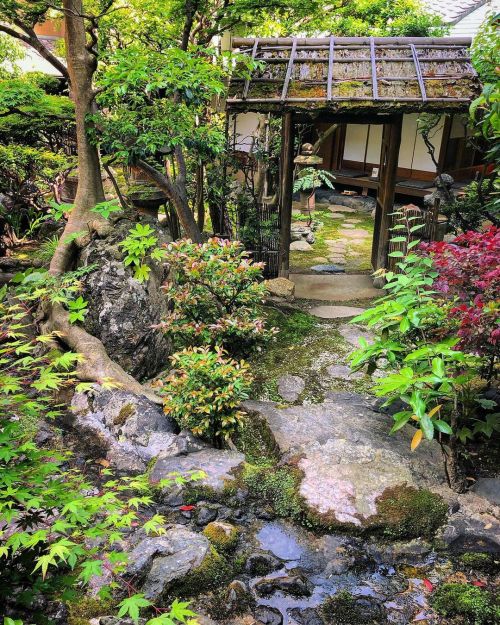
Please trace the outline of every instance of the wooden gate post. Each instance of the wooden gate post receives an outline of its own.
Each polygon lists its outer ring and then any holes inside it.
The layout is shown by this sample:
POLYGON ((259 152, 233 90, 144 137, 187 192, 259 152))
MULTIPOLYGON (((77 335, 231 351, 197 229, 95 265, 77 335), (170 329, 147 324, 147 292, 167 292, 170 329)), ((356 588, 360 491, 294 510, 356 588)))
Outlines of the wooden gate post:
POLYGON ((290 235, 292 215, 292 210, 294 155, 294 121, 292 112, 286 112, 283 117, 282 122, 282 139, 280 163, 280 185, 279 194, 280 226, 279 249, 279 276, 288 278, 289 272, 289 261, 290 235))
MULTIPOLYGON (((397 170, 399 154, 403 116, 399 114, 393 122, 384 124, 383 129, 380 164, 379 181, 377 196, 374 233, 372 252, 372 265, 374 270, 387 267, 390 218, 394 202, 397 170)), ((384 280, 375 279, 375 286, 382 286, 384 280)))

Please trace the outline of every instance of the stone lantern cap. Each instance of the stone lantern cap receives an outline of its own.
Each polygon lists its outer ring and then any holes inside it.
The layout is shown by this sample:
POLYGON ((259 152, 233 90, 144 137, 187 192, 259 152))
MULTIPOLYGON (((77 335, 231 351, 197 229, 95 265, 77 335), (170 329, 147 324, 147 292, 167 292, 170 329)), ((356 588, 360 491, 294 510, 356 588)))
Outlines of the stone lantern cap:
POLYGON ((301 148, 301 154, 294 159, 294 163, 297 164, 309 166, 321 165, 323 163, 323 159, 313 153, 314 146, 309 143, 304 143, 301 148))

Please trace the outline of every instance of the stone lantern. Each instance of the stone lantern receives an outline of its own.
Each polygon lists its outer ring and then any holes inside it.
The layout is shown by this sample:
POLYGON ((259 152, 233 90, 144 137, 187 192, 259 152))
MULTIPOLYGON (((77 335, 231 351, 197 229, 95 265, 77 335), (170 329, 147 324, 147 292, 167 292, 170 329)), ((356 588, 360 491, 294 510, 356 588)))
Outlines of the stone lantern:
MULTIPOLYGON (((307 168, 315 168, 323 163, 323 159, 313 153, 313 145, 309 143, 304 143, 302 146, 300 155, 295 158, 293 162, 297 165, 298 175, 300 179, 300 172, 307 168)), ((315 207, 315 189, 301 191, 300 195, 301 213, 310 215, 315 207)))

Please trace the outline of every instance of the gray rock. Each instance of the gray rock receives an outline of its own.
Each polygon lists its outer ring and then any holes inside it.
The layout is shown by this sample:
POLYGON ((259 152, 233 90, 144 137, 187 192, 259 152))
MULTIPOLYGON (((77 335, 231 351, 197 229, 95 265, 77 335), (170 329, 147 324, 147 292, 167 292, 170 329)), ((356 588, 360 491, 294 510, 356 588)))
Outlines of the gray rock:
POLYGON ((479 478, 475 483, 472 489, 473 492, 482 497, 483 497, 492 503, 500 506, 500 478, 479 478))
POLYGON ((205 506, 198 506, 198 510, 196 520, 197 526, 204 526, 216 520, 218 515, 218 509, 213 507, 205 506))
MULTIPOLYGON (((315 265, 311 267, 311 270, 320 273, 328 274, 343 273, 345 272, 345 268, 336 264, 323 264, 319 265, 315 265)), ((340 257, 337 259, 335 259, 335 262, 340 262, 344 259, 340 257)), ((332 257, 332 261, 334 260, 332 257)))
POLYGON ((332 365, 326 368, 327 374, 334 378, 346 380, 358 380, 363 378, 364 376, 362 372, 355 372, 351 371, 350 367, 343 365, 332 365))
POLYGON ((249 555, 245 565, 245 570, 252 575, 260 575, 258 576, 266 575, 282 567, 282 564, 278 558, 270 554, 258 552, 249 555))
POLYGON ((193 532, 180 525, 176 525, 168 529, 164 536, 143 538, 130 553, 125 575, 144 580, 141 590, 147 599, 155 601, 161 598, 172 584, 181 580, 201 565, 203 561, 210 551, 210 545, 208 539, 202 534, 193 532))
POLYGON ((283 621, 283 617, 280 611, 276 608, 265 606, 258 606, 254 611, 254 615, 258 622, 264 625, 282 625, 283 621))
POLYGON ((309 313, 319 318, 328 319, 347 318, 354 317, 364 312, 365 309, 357 307, 328 305, 323 305, 317 306, 309 310, 309 313))
POLYGON ((105 390, 97 386, 92 391, 85 393, 76 393, 72 398, 71 409, 74 419, 73 426, 78 435, 77 442, 92 457, 106 457, 119 472, 139 472, 145 469, 149 461, 161 452, 175 454, 184 447, 184 437, 176 435, 174 423, 167 418, 160 407, 146 398, 122 390, 105 390))
POLYGON ((294 608, 289 611, 290 616, 294 619, 292 620, 299 625, 324 625, 324 621, 319 615, 317 611, 313 608, 294 608))
POLYGON ((297 240, 299 241, 295 241, 290 244, 290 250, 293 251, 311 251, 312 249, 311 245, 304 240, 297 240))
MULTIPOLYGON (((157 263, 150 263, 151 273, 147 282, 141 283, 133 278, 132 270, 123 265, 123 252, 118 246, 136 224, 125 218, 114 224, 109 237, 93 239, 82 251, 79 261, 80 267, 97 263, 100 268, 84 277, 84 296, 89 304, 89 311, 85 318, 84 328, 102 341, 109 355, 129 373, 139 379, 153 376, 164 367, 171 352, 171 345, 161 330, 152 328, 167 314, 167 302, 160 287, 167 275, 166 267, 157 263)), ((154 228, 159 244, 171 241, 170 235, 153 220, 143 220, 154 228)))
POLYGON ((372 343, 374 340, 374 334, 355 325, 347 324, 339 327, 338 330, 341 335, 348 342, 355 347, 360 348, 359 339, 364 338, 368 343, 372 343))
POLYGON ((307 578, 301 575, 285 575, 283 576, 269 577, 259 580, 254 586, 255 591, 259 596, 264 597, 271 595, 277 591, 298 597, 306 596, 310 596, 312 591, 312 584, 307 578))
POLYGON ((219 492, 223 491, 225 487, 235 480, 234 471, 241 466, 245 459, 243 454, 235 451, 207 448, 200 451, 184 456, 173 457, 167 454, 160 454, 149 476, 152 482, 157 482, 170 476, 174 473, 187 474, 194 471, 203 471, 207 476, 197 481, 193 485, 206 487, 219 492))
POLYGON ((375 208, 376 202, 375 198, 368 196, 348 196, 336 193, 329 197, 329 204, 338 205, 351 208, 357 211, 364 211, 369 213, 375 208))
POLYGON ((301 377, 293 375, 285 375, 278 379, 278 393, 285 401, 292 402, 296 401, 301 393, 304 391, 305 385, 305 381, 301 377))
POLYGON ((411 432, 408 427, 389 437, 390 418, 373 411, 371 403, 360 395, 341 393, 329 393, 330 400, 320 404, 282 408, 271 402, 245 401, 245 408, 261 414, 267 421, 281 452, 289 457, 298 458, 297 466, 303 475, 299 491, 307 506, 317 514, 333 517, 339 522, 360 525, 377 511, 376 500, 386 489, 404 484, 418 488, 439 486, 445 483, 445 478, 440 448, 437 442, 426 442, 415 454, 410 451, 411 432))
POLYGON ((477 513, 466 508, 462 508, 457 512, 451 516, 447 524, 441 529, 437 535, 438 540, 440 540, 444 547, 457 551, 467 552, 468 551, 482 551, 500 554, 500 523, 497 516, 493 517, 491 514, 477 513))

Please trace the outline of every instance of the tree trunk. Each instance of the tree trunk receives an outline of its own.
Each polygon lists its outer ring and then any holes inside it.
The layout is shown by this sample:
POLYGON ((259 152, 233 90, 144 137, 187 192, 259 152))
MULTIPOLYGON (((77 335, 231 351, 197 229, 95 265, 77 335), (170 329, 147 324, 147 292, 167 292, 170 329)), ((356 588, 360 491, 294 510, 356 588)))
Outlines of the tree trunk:
POLYGON ((175 209, 186 236, 196 243, 202 243, 202 238, 201 233, 197 225, 189 206, 185 192, 185 186, 172 181, 165 175, 157 170, 147 162, 139 160, 136 164, 150 179, 161 190, 165 193, 171 202, 175 209))
POLYGON ((82 237, 90 234, 93 229, 99 229, 105 220, 90 211, 95 205, 106 200, 102 183, 100 161, 97 147, 90 142, 88 134, 89 124, 86 118, 92 111, 94 97, 92 80, 97 67, 96 57, 87 48, 84 18, 80 16, 82 12, 82 0, 64 0, 63 4, 65 12, 65 40, 71 95, 75 108, 77 146, 78 150, 78 187, 73 209, 51 262, 50 271, 55 275, 62 273, 70 268, 75 248, 74 242, 68 239, 77 232, 85 233, 82 237))
MULTIPOLYGON (((97 68, 96 58, 87 47, 85 24, 82 15, 82 0, 64 0, 65 32, 66 49, 71 96, 75 106, 77 148, 78 154, 78 186, 73 209, 50 264, 50 272, 54 275, 59 275, 71 269, 76 257, 78 249, 86 242, 93 231, 103 233, 110 228, 109 222, 90 210, 97 204, 105 200, 98 149, 89 139, 88 133, 89 125, 87 117, 92 111, 94 98, 93 85, 93 76, 97 68), (67 238, 81 232, 86 234, 73 241, 67 238)), ((110 359, 101 341, 88 333, 80 326, 70 323, 68 313, 60 303, 50 303, 45 311, 44 330, 50 332, 55 332, 67 346, 82 355, 83 361, 78 365, 77 373, 81 379, 99 382, 111 382, 129 391, 155 398, 152 394, 147 392, 136 380, 110 359)))
POLYGON ((200 232, 204 232, 203 231, 205 223, 204 184, 204 166, 202 162, 197 164, 196 171, 196 204, 197 224, 200 232))

